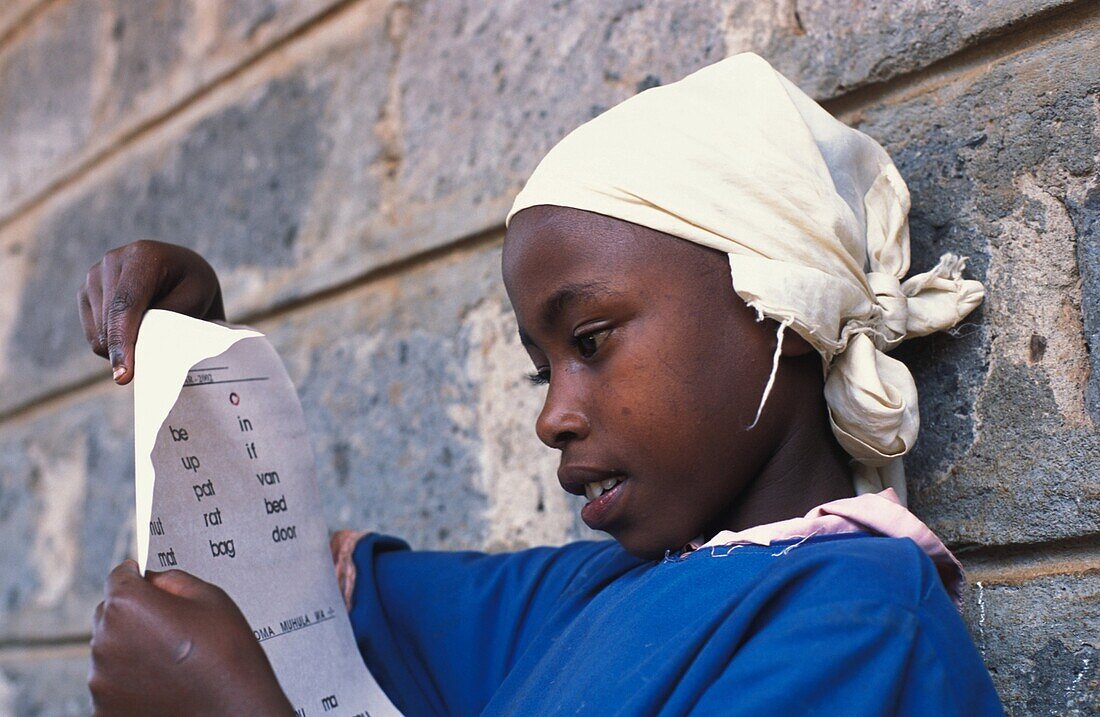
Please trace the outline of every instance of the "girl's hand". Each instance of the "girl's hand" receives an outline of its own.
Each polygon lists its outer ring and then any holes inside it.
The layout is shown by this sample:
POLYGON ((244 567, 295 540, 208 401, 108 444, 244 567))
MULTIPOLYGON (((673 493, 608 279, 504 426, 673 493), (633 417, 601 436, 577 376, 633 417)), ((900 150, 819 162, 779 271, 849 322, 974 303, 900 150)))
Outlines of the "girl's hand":
POLYGON ((365 536, 368 531, 345 530, 335 531, 330 538, 330 548, 339 588, 347 610, 351 610, 351 600, 354 590, 357 574, 357 570, 353 558, 353 554, 359 540, 365 536))
POLYGON ((97 717, 132 715, 190 716, 239 715, 294 715, 293 709, 280 688, 264 652, 239 609, 224 591, 183 571, 149 572, 143 579, 134 560, 127 560, 113 570, 107 580, 105 600, 96 607, 91 643, 92 664, 88 679, 97 717))
POLYGON ((111 360, 115 382, 121 385, 128 383, 134 375, 134 348, 141 319, 146 309, 161 308, 208 320, 225 320, 219 281, 213 269, 199 254, 180 246, 145 239, 111 250, 88 271, 85 283, 79 291, 78 300, 81 319, 86 338, 95 353, 111 360))

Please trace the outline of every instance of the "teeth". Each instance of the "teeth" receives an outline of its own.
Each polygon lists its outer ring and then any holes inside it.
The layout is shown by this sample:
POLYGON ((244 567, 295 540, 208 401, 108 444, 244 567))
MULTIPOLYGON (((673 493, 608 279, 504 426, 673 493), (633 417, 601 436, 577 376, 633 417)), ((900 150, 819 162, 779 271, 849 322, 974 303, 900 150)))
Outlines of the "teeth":
POLYGON ((589 501, 596 500, 604 493, 610 490, 616 485, 621 482, 621 479, 615 478, 610 478, 605 480, 585 484, 585 494, 589 501))

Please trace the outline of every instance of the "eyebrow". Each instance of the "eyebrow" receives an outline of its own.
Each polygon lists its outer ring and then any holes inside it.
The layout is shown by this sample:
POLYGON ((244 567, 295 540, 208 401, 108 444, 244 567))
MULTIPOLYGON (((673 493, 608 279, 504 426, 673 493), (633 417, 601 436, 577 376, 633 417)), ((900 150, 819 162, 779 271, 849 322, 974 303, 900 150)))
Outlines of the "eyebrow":
MULTIPOLYGON (((544 325, 551 326, 557 322, 563 312, 573 303, 577 301, 590 300, 595 298, 620 295, 604 282, 589 282, 587 283, 569 283, 560 287, 544 302, 541 319, 544 325)), ((519 337, 522 344, 526 347, 535 345, 528 334, 520 327, 519 337)))

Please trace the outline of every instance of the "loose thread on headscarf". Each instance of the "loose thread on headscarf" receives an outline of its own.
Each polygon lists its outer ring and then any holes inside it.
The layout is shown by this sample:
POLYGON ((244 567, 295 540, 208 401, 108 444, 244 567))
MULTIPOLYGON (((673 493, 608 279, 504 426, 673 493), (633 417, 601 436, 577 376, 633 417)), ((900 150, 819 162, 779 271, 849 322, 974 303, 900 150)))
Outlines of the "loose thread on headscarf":
POLYGON ((774 384, 780 360, 785 330, 792 322, 792 318, 786 318, 779 325, 777 332, 777 343, 773 359, 771 371, 762 396, 754 421, 748 426, 746 430, 751 430, 757 425, 774 384))

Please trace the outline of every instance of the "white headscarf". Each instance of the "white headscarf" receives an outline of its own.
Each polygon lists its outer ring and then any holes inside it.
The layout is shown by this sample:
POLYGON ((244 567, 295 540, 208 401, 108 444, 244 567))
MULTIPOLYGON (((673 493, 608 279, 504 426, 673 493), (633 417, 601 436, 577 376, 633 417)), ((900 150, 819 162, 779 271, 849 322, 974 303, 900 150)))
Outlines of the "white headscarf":
MULTIPOLYGON (((877 492, 891 486, 905 500, 903 457, 914 445, 920 427, 916 387, 906 365, 884 354, 905 339, 952 327, 980 303, 985 293, 980 282, 960 278, 966 260, 947 253, 931 271, 901 281, 909 269, 908 189, 885 151, 875 140, 835 119, 760 57, 747 52, 710 65, 673 84, 645 90, 572 131, 546 155, 514 202, 508 221, 520 210, 537 205, 572 206, 634 223, 728 253, 734 290, 759 314, 780 322, 775 360, 777 366, 784 329, 792 328, 821 354, 826 374, 825 393, 832 429, 842 447, 853 457, 856 493, 877 492)), ((762 410, 776 372, 774 368, 760 405, 762 410)))

